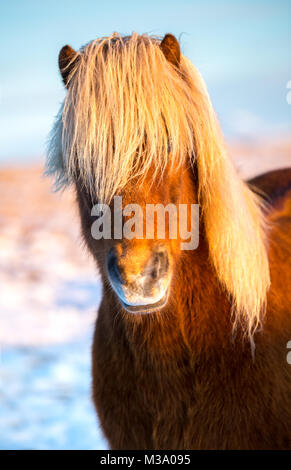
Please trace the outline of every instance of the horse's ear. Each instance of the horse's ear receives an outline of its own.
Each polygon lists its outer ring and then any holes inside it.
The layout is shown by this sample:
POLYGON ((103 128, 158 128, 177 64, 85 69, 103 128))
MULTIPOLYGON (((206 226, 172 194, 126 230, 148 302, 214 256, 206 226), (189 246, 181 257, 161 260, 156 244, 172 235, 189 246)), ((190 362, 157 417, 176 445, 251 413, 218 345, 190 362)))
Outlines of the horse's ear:
POLYGON ((181 53, 179 44, 176 38, 176 37, 171 34, 166 34, 160 44, 160 48, 161 48, 167 60, 171 63, 178 68, 179 66, 181 53))
POLYGON ((68 45, 65 45, 61 50, 59 54, 58 60, 60 72, 62 76, 63 81, 66 87, 68 86, 69 78, 73 68, 76 65, 76 61, 79 56, 78 56, 77 52, 68 45))

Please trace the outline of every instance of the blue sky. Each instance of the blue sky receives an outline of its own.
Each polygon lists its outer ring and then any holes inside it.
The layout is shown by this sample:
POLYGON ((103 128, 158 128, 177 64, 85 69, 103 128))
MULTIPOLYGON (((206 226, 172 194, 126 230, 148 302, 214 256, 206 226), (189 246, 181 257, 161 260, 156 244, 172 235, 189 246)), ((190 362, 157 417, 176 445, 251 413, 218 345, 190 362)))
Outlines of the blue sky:
POLYGON ((291 132, 291 106, 286 103, 287 83, 291 78, 291 2, 287 0, 224 0, 128 1, 52 0, 46 2, 13 0, 13 2, 1 2, 0 11, 1 51, 0 100, 0 161, 6 164, 15 161, 29 161, 44 156, 46 137, 64 94, 57 67, 57 56, 61 47, 67 43, 76 48, 93 39, 116 31, 127 34, 133 31, 160 34, 171 32, 180 38, 182 50, 195 64, 203 74, 226 136, 234 138, 253 138, 259 134, 282 133, 291 132))

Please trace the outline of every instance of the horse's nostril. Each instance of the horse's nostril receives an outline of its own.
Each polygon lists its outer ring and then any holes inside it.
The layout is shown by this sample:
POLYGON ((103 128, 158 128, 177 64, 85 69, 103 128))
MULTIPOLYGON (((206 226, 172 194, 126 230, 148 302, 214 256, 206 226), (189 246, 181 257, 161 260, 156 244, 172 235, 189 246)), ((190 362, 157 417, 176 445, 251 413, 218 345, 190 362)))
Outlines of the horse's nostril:
POLYGON ((114 252, 112 251, 110 251, 108 255, 107 262, 107 266, 108 272, 111 278, 112 279, 120 283, 123 283, 123 281, 117 262, 117 258, 114 252))

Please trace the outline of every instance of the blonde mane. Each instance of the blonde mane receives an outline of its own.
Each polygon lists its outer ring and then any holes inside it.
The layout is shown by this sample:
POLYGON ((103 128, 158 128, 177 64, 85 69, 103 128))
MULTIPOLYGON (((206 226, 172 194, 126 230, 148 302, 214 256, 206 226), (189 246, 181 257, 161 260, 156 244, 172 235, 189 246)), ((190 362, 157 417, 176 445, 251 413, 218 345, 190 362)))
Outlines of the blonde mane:
POLYGON ((46 173, 54 176, 58 189, 73 181, 77 174, 90 192, 102 202, 109 202, 117 190, 125 186, 130 178, 145 175, 150 167, 154 167, 157 174, 163 172, 167 165, 179 166, 187 159, 197 162, 199 178, 199 194, 211 259, 220 281, 233 300, 234 326, 241 320, 251 340, 254 332, 260 325, 266 306, 266 297, 270 281, 265 232, 266 228, 260 200, 239 177, 225 149, 223 139, 202 77, 189 60, 182 54, 179 72, 168 62, 159 46, 160 40, 146 35, 139 36, 135 33, 129 37, 122 37, 117 34, 93 41, 78 52, 78 60, 70 73, 68 91, 51 134, 46 173))

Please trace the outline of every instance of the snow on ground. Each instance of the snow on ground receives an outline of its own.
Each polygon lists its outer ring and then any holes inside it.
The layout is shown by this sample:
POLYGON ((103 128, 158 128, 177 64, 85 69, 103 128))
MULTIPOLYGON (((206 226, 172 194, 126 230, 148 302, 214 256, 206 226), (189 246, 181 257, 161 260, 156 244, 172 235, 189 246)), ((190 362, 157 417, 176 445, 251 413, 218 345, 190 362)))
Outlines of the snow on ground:
POLYGON ((67 341, 88 331, 94 322, 101 293, 101 288, 93 262, 81 246, 81 238, 79 232, 79 222, 74 203, 74 198, 71 192, 56 195, 51 192, 49 181, 42 178, 40 168, 5 169, 0 172, 0 309, 1 315, 0 346, 11 345, 41 345, 67 341))
POLYGON ((97 421, 96 414, 90 399, 90 353, 91 335, 86 335, 80 340, 57 345, 33 347, 7 347, 2 350, 0 367, 1 373, 0 396, 0 449, 106 449, 107 445, 97 421))
POLYGON ((93 329, 101 296, 101 285, 94 265, 81 245, 78 217, 73 202, 73 194, 69 191, 61 195, 52 194, 49 181, 41 179, 41 168, 24 168, 4 169, 0 170, 0 449, 105 449, 107 445, 101 433, 91 400, 90 353, 93 329))
MULTIPOLYGON (((101 287, 95 267, 82 245, 79 230, 79 221, 71 191, 56 195, 50 189, 50 182, 41 177, 41 167, 0 168, 0 449, 106 449, 107 445, 100 430, 90 396, 90 356, 91 340, 101 294, 101 287)), ((275 142, 252 142, 232 145, 232 152, 236 157, 237 166, 244 178, 278 167, 291 166, 291 141, 282 140, 275 142)))

